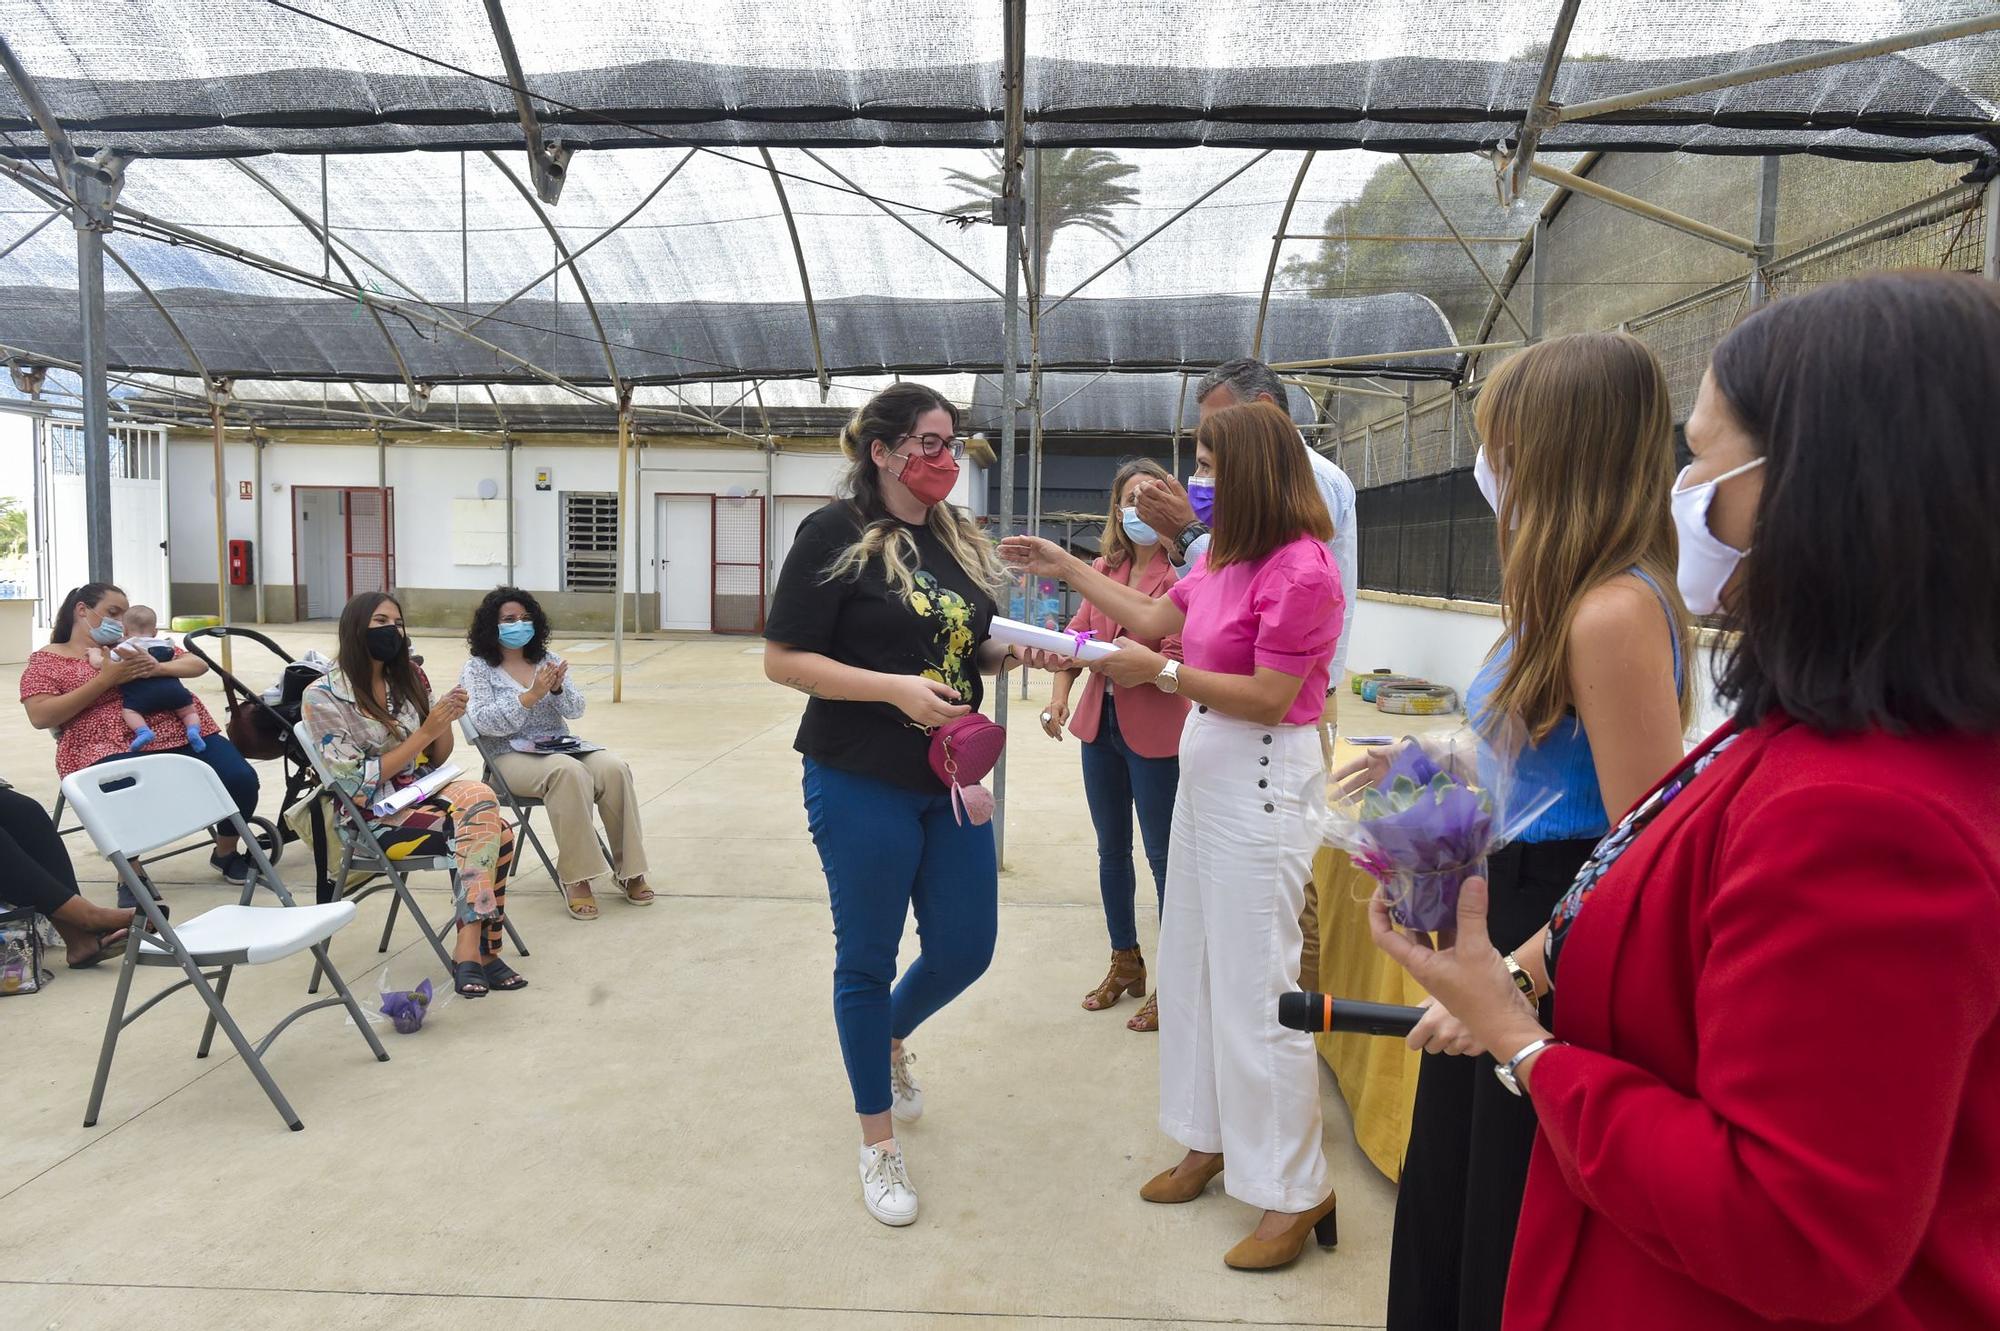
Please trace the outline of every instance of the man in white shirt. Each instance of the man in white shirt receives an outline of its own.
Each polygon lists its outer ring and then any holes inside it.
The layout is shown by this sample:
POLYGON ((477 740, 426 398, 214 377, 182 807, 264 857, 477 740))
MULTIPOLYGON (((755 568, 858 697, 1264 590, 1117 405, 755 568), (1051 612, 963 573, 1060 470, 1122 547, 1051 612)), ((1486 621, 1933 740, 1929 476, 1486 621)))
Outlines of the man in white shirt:
MULTIPOLYGON (((1330 668, 1330 689, 1342 688, 1357 602, 1358 546, 1354 486, 1344 471, 1322 453, 1307 446, 1301 437, 1316 483, 1327 506, 1335 535, 1328 545, 1342 583, 1344 618, 1330 668)), ((1184 573, 1207 547, 1209 538, 1206 526, 1197 520, 1183 487, 1155 482, 1136 496, 1140 517, 1161 534, 1178 571, 1184 573)), ((1262 399, 1288 410, 1287 388, 1274 370, 1260 360, 1241 358, 1218 365, 1200 380, 1195 391, 1200 421, 1225 408, 1262 399)))
MULTIPOLYGON (((1328 545, 1342 584, 1344 617, 1330 667, 1329 692, 1345 687, 1347 654, 1356 612, 1358 553, 1355 489, 1348 475, 1331 460, 1301 439, 1335 532, 1328 545)), ((1211 540, 1206 525, 1197 520, 1184 488, 1180 484, 1155 481, 1134 495, 1139 516, 1160 535, 1178 572, 1185 573, 1211 540)), ((1199 381, 1195 394, 1201 421, 1226 408, 1262 399, 1289 411, 1287 387, 1269 365, 1247 356, 1218 365, 1199 381)), ((1303 940, 1299 982, 1304 989, 1318 990, 1320 945, 1315 884, 1309 881, 1301 921, 1303 940)), ((1338 722, 1331 702, 1324 720, 1329 738, 1338 722)))

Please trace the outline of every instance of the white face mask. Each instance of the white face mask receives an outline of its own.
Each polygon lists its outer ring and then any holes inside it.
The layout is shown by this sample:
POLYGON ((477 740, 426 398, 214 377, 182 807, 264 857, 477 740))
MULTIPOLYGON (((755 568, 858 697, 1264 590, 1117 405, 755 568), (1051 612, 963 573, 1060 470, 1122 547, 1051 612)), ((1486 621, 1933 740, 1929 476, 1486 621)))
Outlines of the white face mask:
POLYGON ((1722 591, 1748 550, 1739 551, 1720 540, 1708 527, 1708 513, 1717 485, 1764 464, 1761 457, 1706 482, 1682 489, 1689 467, 1680 473, 1669 501, 1677 532, 1679 546, 1677 583, 1690 612, 1698 616, 1713 614, 1720 608, 1722 591))
POLYGON ((1497 516, 1500 510, 1501 498, 1499 480, 1489 461, 1486 449, 1482 447, 1476 450, 1473 474, 1475 482, 1482 496, 1497 516))

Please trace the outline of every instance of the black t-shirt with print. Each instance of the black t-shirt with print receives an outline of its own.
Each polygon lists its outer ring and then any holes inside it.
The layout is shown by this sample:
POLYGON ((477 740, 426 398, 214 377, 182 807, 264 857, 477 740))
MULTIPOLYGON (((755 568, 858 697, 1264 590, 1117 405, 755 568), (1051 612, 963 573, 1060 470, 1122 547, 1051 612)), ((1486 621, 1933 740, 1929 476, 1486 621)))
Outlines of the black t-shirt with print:
MULTIPOLYGON (((768 640, 870 671, 924 676, 944 682, 977 710, 984 698, 975 658, 995 614, 995 602, 926 527, 907 526, 919 554, 914 593, 905 598, 890 589, 879 558, 853 576, 825 582, 826 572, 859 537, 863 525, 851 504, 838 500, 812 514, 800 525, 780 576, 764 632, 768 640)), ((837 701, 809 698, 794 748, 818 762, 920 791, 943 791, 927 763, 929 737, 891 704, 837 701)))

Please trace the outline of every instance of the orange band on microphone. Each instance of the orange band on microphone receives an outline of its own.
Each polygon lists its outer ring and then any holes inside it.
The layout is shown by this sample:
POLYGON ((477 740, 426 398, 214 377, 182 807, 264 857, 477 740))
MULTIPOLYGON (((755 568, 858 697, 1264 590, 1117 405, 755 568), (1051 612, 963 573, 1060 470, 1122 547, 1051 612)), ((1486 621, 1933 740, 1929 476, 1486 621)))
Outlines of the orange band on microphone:
POLYGON ((1331 995, 1322 995, 1323 1005, 1323 1013, 1320 1027, 1322 1031, 1332 1031, 1333 999, 1331 995))

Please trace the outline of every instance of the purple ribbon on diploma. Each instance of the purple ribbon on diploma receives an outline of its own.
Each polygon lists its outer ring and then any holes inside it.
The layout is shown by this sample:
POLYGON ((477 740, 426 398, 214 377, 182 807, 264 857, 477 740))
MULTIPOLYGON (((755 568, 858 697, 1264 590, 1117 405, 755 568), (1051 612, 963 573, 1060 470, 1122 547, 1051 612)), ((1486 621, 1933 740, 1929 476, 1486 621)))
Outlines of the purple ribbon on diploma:
POLYGON ((1074 641, 1077 649, 1074 655, 1080 657, 1082 649, 1087 642, 1094 640, 1096 636, 1094 630, 1069 630, 1068 634, 1074 641))

